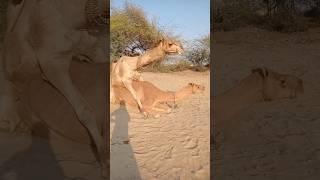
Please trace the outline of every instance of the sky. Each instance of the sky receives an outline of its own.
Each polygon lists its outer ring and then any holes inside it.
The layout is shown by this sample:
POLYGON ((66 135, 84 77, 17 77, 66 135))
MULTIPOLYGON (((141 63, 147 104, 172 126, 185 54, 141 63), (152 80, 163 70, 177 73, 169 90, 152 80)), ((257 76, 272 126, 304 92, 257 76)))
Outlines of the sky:
MULTIPOLYGON (((180 35, 183 39, 188 41, 200 38, 205 35, 210 34, 210 0, 129 0, 129 2, 133 3, 144 9, 149 19, 156 17, 159 25, 166 27, 177 35, 180 35)), ((111 0, 111 7, 124 7, 125 0, 111 0)))

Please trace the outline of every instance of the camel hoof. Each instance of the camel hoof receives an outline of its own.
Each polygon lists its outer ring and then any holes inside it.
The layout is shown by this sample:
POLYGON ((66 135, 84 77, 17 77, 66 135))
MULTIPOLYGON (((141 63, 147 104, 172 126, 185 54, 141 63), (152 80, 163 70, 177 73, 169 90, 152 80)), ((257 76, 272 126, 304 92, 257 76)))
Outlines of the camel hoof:
POLYGON ((144 118, 147 119, 149 118, 149 113, 148 113, 144 111, 145 112, 142 112, 144 118))
POLYGON ((167 113, 171 113, 172 111, 171 107, 170 109, 167 110, 167 113))
POLYGON ((139 107, 139 111, 142 113, 146 112, 144 108, 143 107, 139 107))
POLYGON ((161 115, 158 114, 154 115, 154 118, 159 118, 160 116, 161 115))

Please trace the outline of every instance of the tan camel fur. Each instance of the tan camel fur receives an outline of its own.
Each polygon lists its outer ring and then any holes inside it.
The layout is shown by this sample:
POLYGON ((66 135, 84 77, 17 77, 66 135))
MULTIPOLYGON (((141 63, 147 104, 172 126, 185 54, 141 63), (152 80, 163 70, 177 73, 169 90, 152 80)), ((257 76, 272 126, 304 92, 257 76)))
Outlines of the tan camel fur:
MULTIPOLYGON (((151 111, 166 112, 171 112, 171 108, 167 107, 159 107, 160 103, 173 102, 177 102, 187 98, 193 94, 204 91, 206 87, 192 83, 189 84, 178 91, 175 92, 171 91, 164 91, 160 89, 151 83, 147 81, 133 81, 132 83, 133 87, 137 93, 137 95, 146 111, 146 112, 150 113, 151 111)), ((121 86, 114 86, 115 103, 119 103, 123 102, 127 105, 137 107, 136 101, 131 94, 125 87, 121 86)))
MULTIPOLYGON (((111 74, 111 87, 115 85, 119 86, 123 86, 129 90, 138 105, 141 112, 145 112, 142 105, 141 101, 138 97, 136 92, 132 85, 133 80, 138 80, 142 81, 140 74, 136 71, 137 69, 153 62, 159 60, 163 59, 167 54, 181 54, 183 51, 183 47, 179 43, 171 41, 172 40, 162 39, 155 48, 149 50, 144 54, 140 56, 131 57, 127 56, 123 56, 116 62, 112 64, 111 69, 112 69, 111 74)), ((110 92, 110 98, 111 102, 115 102, 113 88, 111 88, 110 92)))
MULTIPOLYGON (((104 175, 107 173, 106 164, 109 150, 107 149, 105 141, 98 125, 96 115, 93 111, 91 106, 83 96, 77 87, 75 87, 69 73, 69 68, 73 57, 82 55, 87 56, 91 63, 103 63, 107 61, 107 54, 105 44, 107 22, 108 1, 104 0, 70 0, 66 1, 62 0, 19 0, 15 1, 9 1, 7 12, 7 28, 4 40, 3 57, 1 65, 4 65, 5 77, 13 84, 23 84, 28 85, 33 77, 43 77, 60 93, 67 99, 76 114, 78 119, 88 131, 88 134, 92 137, 94 144, 97 148, 104 175)), ((18 91, 10 90, 13 97, 7 98, 12 101, 19 98, 19 102, 26 102, 25 98, 18 91)), ((31 117, 30 108, 26 107, 26 110, 31 117)), ((25 115, 23 118, 28 119, 25 115)), ((10 115, 10 112, 5 113, 10 115)), ((108 131, 103 134, 108 134, 108 131)))
POLYGON ((245 109, 257 103, 267 101, 272 101, 282 99, 291 98, 296 98, 298 94, 302 94, 304 91, 303 84, 302 80, 294 76, 286 74, 282 74, 278 73, 266 68, 256 68, 258 69, 253 69, 251 74, 240 82, 240 83, 231 89, 222 94, 216 96, 212 98, 213 104, 213 113, 212 111, 213 120, 211 131, 212 133, 213 127, 220 128, 227 124, 229 119, 233 117, 245 109))

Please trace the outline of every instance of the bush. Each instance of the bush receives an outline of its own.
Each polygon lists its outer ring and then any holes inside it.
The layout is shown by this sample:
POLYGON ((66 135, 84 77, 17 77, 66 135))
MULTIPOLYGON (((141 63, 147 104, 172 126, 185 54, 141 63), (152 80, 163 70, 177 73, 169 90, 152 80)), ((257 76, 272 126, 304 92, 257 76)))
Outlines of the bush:
POLYGON ((320 25, 319 16, 320 12, 319 8, 315 7, 320 5, 320 3, 317 5, 309 1, 285 0, 258 0, 254 1, 246 0, 223 0, 221 4, 216 9, 214 12, 215 17, 213 26, 215 31, 226 31, 235 30, 242 27, 249 26, 253 26, 265 29, 272 31, 287 32, 294 32, 307 30, 308 28, 316 26, 316 24, 320 25), (311 8, 304 13, 303 14, 303 10, 298 8, 301 6, 311 8), (313 17, 311 18, 305 18, 304 16, 313 17))
POLYGON ((263 21, 264 22, 260 24, 262 28, 274 31, 283 32, 294 32, 303 31, 307 29, 308 27, 307 20, 303 17, 293 14, 286 12, 281 12, 276 14, 271 17, 265 17, 263 21))
POLYGON ((149 22, 145 13, 142 8, 130 3, 126 2, 124 9, 113 9, 111 12, 110 22, 111 42, 111 59, 119 57, 122 55, 132 55, 129 53, 134 53, 134 48, 139 48, 137 49, 145 50, 150 48, 164 35, 157 26, 155 22, 149 22), (131 44, 135 42, 134 47, 129 48, 127 46, 131 44))
POLYGON ((194 65, 199 66, 203 66, 210 63, 210 34, 199 39, 194 41, 190 46, 186 52, 186 56, 187 60, 191 62, 194 65))
POLYGON ((174 64, 164 64, 163 61, 158 61, 151 64, 145 67, 138 69, 144 72, 160 72, 165 73, 181 71, 187 70, 192 68, 192 64, 185 60, 181 61, 180 61, 174 64))
POLYGON ((220 30, 227 31, 234 30, 240 27, 247 26, 247 25, 257 21, 256 19, 255 12, 256 5, 252 1, 248 0, 224 0, 220 7, 218 8, 214 11, 214 29, 216 30, 220 30))

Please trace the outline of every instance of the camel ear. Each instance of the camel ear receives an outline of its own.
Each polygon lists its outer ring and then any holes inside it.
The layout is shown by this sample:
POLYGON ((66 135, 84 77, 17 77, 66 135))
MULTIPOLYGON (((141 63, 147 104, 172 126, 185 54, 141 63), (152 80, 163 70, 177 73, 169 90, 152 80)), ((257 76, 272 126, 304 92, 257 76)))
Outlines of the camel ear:
POLYGON ((259 73, 264 79, 265 75, 262 69, 260 68, 254 68, 253 70, 252 68, 252 73, 259 73))
POLYGON ((158 44, 162 46, 164 41, 164 40, 165 39, 161 38, 158 43, 158 44))

